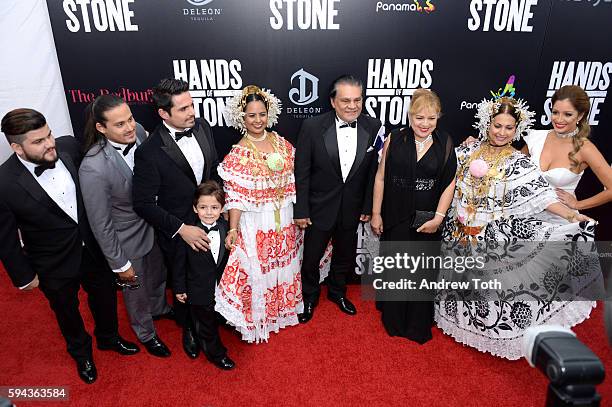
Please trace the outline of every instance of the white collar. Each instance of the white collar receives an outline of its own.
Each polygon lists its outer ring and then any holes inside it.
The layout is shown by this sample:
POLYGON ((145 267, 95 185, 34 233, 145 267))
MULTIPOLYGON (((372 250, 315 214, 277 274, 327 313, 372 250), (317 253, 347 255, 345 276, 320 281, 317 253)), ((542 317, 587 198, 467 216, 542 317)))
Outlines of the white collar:
POLYGON ((200 222, 201 224, 206 227, 209 228, 213 227, 217 225, 217 222, 212 223, 214 224, 209 225, 201 221, 200 222))
POLYGON ((107 139, 107 142, 111 144, 111 146, 112 146, 122 151, 129 145, 127 144, 119 143, 112 141, 109 139, 107 139))
POLYGON ((183 130, 179 130, 173 127, 164 121, 162 121, 163 125, 167 128, 173 138, 175 137, 175 133, 187 130, 190 128, 186 128, 183 130))
MULTIPOLYGON (((22 159, 19 155, 15 154, 19 160, 26 168, 31 174, 35 175, 35 168, 39 166, 41 164, 36 164, 26 160, 22 159)), ((58 158, 55 164, 57 166, 61 160, 60 160, 58 155, 58 158)))

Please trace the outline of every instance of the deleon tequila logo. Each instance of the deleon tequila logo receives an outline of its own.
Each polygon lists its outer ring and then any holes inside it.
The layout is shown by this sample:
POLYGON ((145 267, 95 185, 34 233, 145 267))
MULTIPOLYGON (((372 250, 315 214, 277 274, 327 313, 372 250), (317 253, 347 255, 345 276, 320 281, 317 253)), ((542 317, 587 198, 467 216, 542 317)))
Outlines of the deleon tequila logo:
POLYGON ((311 104, 319 99, 318 88, 319 78, 301 68, 292 75, 290 79, 290 83, 295 86, 289 90, 288 97, 293 104, 300 107, 286 107, 286 113, 293 115, 294 118, 305 118, 321 113, 322 109, 320 106, 316 106, 304 107, 307 105, 311 104))
POLYGON ((292 85, 297 77, 298 83, 298 87, 292 88, 289 92, 289 98, 294 104, 302 106, 313 102, 318 99, 318 83, 319 79, 315 76, 307 72, 302 68, 293 74, 291 78, 292 85))

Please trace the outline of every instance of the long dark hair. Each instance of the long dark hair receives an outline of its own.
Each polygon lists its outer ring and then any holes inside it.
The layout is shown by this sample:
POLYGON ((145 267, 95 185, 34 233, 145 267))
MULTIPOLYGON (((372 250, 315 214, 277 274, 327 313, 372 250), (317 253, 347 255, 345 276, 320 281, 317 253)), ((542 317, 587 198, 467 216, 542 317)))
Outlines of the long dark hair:
POLYGON ((84 130, 84 151, 86 152, 93 146, 98 143, 106 144, 106 138, 102 133, 97 130, 96 125, 98 123, 105 125, 106 121, 105 112, 122 105, 122 104, 126 103, 123 99, 115 95, 108 94, 99 96, 91 103, 86 107, 86 122, 84 130))

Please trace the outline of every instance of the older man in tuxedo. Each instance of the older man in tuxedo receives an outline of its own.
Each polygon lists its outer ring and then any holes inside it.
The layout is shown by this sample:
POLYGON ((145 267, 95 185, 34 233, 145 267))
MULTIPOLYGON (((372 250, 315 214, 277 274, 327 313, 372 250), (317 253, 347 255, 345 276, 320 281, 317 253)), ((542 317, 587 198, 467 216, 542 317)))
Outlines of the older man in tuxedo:
MULTIPOLYGON (((186 82, 174 79, 163 79, 153 90, 153 98, 162 122, 136 150, 133 181, 134 209, 138 214, 156 229, 159 245, 162 250, 168 270, 173 273, 174 258, 178 250, 180 239, 184 240, 193 250, 209 250, 209 240, 203 229, 184 222, 192 212, 192 199, 197 187, 200 183, 209 179, 220 180, 217 174, 218 158, 211 129, 206 120, 196 119, 193 101, 186 82)), ((189 358, 196 358, 200 350, 194 334, 193 326, 188 308, 176 300, 174 306, 177 322, 183 326, 183 347, 189 358)))
POLYGON ((106 264, 88 224, 79 186, 77 170, 80 160, 78 144, 72 137, 61 137, 55 140, 42 114, 32 109, 16 109, 6 114, 1 123, 1 129, 15 153, 0 166, 0 257, 14 285, 20 289, 29 290, 39 287, 49 302, 66 342, 69 354, 75 359, 79 376, 87 383, 93 383, 98 376, 93 360, 91 338, 85 329, 79 309, 78 291, 81 285, 88 294, 88 301, 95 323, 95 333, 98 349, 112 350, 125 355, 137 353, 139 349, 135 344, 123 340, 118 333, 115 286, 112 272, 106 264), (18 231, 24 246, 20 242, 18 231))
POLYGON ((363 96, 363 86, 360 80, 351 75, 343 75, 333 82, 329 99, 334 110, 305 120, 298 136, 295 159, 295 172, 297 200, 294 210, 295 223, 305 231, 302 273, 304 312, 298 317, 301 323, 307 323, 312 317, 320 295, 319 276, 319 263, 329 241, 334 240, 330 272, 328 279, 328 298, 346 314, 355 315, 356 309, 346 296, 346 277, 355 267, 357 239, 356 233, 360 221, 365 222, 369 221, 372 208, 373 183, 377 166, 377 153, 373 145, 378 132, 385 131, 379 120, 362 114, 363 96))
POLYGON ((91 228, 109 265, 119 279, 132 328, 139 340, 150 354, 159 357, 170 357, 170 351, 157 334, 154 326, 153 317, 170 311, 165 295, 166 273, 161 252, 155 241, 154 229, 134 212, 132 202, 132 181, 135 149, 146 137, 146 130, 135 121, 130 108, 124 100, 114 95, 101 95, 89 106, 89 115, 85 130, 85 142, 87 151, 79 170, 80 183, 87 214, 91 228))

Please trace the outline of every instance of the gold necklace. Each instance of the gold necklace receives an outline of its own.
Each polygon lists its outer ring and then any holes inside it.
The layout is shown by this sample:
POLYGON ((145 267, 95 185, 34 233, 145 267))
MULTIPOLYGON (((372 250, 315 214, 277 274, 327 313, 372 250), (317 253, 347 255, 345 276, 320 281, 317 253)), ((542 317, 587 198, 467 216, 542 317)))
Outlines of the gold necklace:
MULTIPOLYGON (((514 149, 509 145, 504 146, 501 150, 496 150, 486 143, 476 150, 462 166, 460 173, 460 178, 468 184, 468 189, 466 198, 467 204, 467 220, 466 225, 470 225, 474 220, 479 209, 490 209, 489 204, 489 192, 493 187, 493 203, 498 199, 497 194, 496 184, 503 181, 502 202, 501 214, 503 218, 503 199, 507 190, 507 182, 506 169, 503 168, 506 161, 513 153, 514 149), (479 178, 473 176, 469 170, 471 163, 479 159, 486 161, 488 168, 487 174, 479 178)), ((493 209, 491 221, 495 219, 495 214, 493 209)))
MULTIPOLYGON (((274 171, 269 167, 266 161, 262 157, 260 152, 253 142, 247 137, 245 137, 248 147, 251 151, 256 162, 252 172, 254 176, 257 176, 261 173, 274 190, 275 198, 276 198, 273 202, 274 207, 275 229, 278 234, 281 230, 281 223, 280 210, 282 201, 285 195, 286 186, 289 181, 289 177, 285 175, 279 174, 275 177, 274 171)), ((285 159, 286 155, 286 150, 277 137, 271 137, 270 142, 274 151, 268 154, 278 154, 285 159)), ((262 139, 258 141, 264 141, 262 139)))

